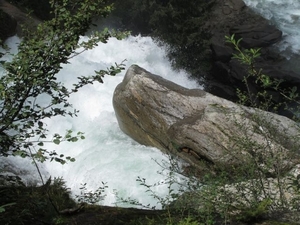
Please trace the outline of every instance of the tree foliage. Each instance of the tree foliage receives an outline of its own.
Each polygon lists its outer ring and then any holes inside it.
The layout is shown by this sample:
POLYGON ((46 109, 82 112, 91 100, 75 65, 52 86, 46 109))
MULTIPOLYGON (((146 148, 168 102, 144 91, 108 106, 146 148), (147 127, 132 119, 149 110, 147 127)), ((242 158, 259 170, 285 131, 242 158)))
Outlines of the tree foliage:
POLYGON ((96 46, 98 42, 106 43, 110 37, 123 38, 126 34, 105 29, 100 32, 93 32, 88 41, 79 42, 80 35, 84 35, 89 28, 93 17, 106 17, 114 7, 105 0, 79 0, 74 2, 69 0, 51 0, 50 3, 52 9, 51 13, 54 18, 41 24, 37 27, 36 32, 25 32, 25 36, 19 46, 18 52, 13 58, 11 62, 1 60, 4 72, 0 79, 0 156, 19 155, 23 157, 32 156, 41 161, 49 159, 64 163, 68 160, 75 160, 70 157, 59 156, 53 151, 51 152, 43 147, 45 142, 51 142, 58 144, 62 141, 69 141, 73 142, 84 138, 83 134, 79 132, 75 134, 68 130, 65 134, 56 134, 51 138, 48 137, 48 131, 43 121, 44 119, 59 116, 76 116, 77 112, 67 100, 70 96, 84 86, 92 83, 96 81, 102 83, 102 79, 104 75, 115 75, 123 69, 122 64, 116 64, 105 70, 96 71, 95 75, 78 77, 78 82, 70 89, 66 88, 63 83, 57 81, 57 74, 62 68, 62 64, 68 64, 70 59, 83 52, 96 46), (43 98, 43 103, 38 99, 43 98))

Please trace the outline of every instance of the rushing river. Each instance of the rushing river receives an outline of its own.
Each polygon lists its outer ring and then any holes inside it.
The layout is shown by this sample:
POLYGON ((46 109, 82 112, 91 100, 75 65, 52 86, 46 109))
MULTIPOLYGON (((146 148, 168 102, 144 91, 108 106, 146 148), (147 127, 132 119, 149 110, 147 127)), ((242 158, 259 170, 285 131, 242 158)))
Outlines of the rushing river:
MULTIPOLYGON (((84 132, 86 139, 75 143, 63 143, 59 146, 49 145, 48 148, 56 148, 58 152, 75 157, 76 161, 63 166, 57 163, 45 163, 41 165, 44 177, 63 177, 74 196, 80 193, 79 189, 83 183, 87 183, 88 190, 96 190, 104 181, 108 187, 106 191, 106 197, 101 204, 113 205, 116 201, 115 191, 120 197, 137 199, 143 204, 159 205, 156 200, 147 194, 144 187, 140 186, 136 179, 139 176, 146 179, 149 184, 164 180, 163 176, 156 172, 162 169, 155 161, 167 160, 166 156, 157 149, 140 145, 121 132, 118 126, 112 105, 112 98, 114 89, 123 79, 125 71, 114 77, 104 77, 104 84, 89 85, 75 95, 71 97, 70 101, 80 112, 76 118, 57 118, 47 121, 48 129, 53 133, 63 133, 68 129, 84 132)), ((188 79, 184 71, 174 71, 166 57, 166 52, 164 46, 158 46, 150 37, 130 36, 129 38, 119 41, 111 38, 107 44, 99 44, 99 46, 72 59, 71 64, 65 65, 58 78, 68 86, 75 82, 77 76, 90 74, 94 71, 108 67, 116 62, 119 63, 126 59, 125 63, 127 68, 132 64, 136 64, 154 73, 188 88, 200 88, 195 81, 188 79)), ((298 29, 300 24, 300 2, 296 0, 245 0, 245 3, 274 23, 284 32, 285 38, 277 47, 288 56, 300 53, 300 33, 298 29)), ((1 162, 2 166, 15 164, 15 168, 10 168, 20 173, 28 183, 38 180, 38 174, 30 162, 22 159, 9 158, 1 162), (14 163, 6 163, 12 161, 14 163)), ((157 186, 155 191, 161 196, 165 196, 168 192, 167 186, 157 186)), ((17 37, 12 37, 6 42, 12 49, 16 48, 17 37)))

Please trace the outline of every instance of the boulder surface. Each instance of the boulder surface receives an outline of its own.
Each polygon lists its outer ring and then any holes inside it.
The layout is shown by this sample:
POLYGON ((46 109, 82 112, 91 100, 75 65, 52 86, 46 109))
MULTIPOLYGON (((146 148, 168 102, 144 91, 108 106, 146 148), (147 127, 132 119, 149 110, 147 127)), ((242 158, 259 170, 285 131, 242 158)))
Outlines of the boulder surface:
POLYGON ((128 70, 123 81, 115 88, 113 103, 119 125, 122 131, 141 144, 156 147, 164 152, 176 155, 193 165, 201 169, 203 162, 214 167, 230 167, 243 164, 253 154, 265 156, 274 155, 281 155, 282 167, 291 168, 296 162, 285 160, 293 149, 299 149, 294 137, 298 131, 298 127, 296 123, 285 117, 256 109, 241 106, 232 102, 210 94, 200 89, 188 89, 180 86, 159 76, 152 74, 136 65, 132 65, 128 70))

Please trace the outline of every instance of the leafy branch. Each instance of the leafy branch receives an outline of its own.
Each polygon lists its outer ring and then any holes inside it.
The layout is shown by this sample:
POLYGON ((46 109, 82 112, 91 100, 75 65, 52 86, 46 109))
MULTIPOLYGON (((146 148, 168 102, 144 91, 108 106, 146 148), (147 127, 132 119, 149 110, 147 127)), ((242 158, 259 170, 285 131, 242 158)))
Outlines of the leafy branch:
POLYGON ((79 42, 79 37, 84 34, 89 28, 93 17, 106 17, 114 7, 105 0, 96 0, 92 1, 84 0, 73 2, 66 0, 59 1, 51 0, 50 3, 53 8, 52 14, 54 15, 52 19, 39 25, 34 33, 27 32, 19 46, 18 52, 14 57, 11 62, 6 61, 2 63, 5 73, 0 79, 0 155, 4 156, 13 155, 19 155, 23 157, 31 156, 43 162, 48 159, 56 161, 64 164, 66 160, 73 161, 74 159, 70 157, 63 159, 55 153, 42 148, 46 142, 52 142, 59 145, 62 141, 69 141, 74 142, 84 138, 83 134, 80 132, 73 136, 69 130, 66 135, 55 134, 52 138, 52 140, 48 138, 48 131, 43 119, 61 116, 77 116, 78 110, 74 109, 69 102, 69 98, 73 93, 77 92, 84 86, 98 82, 103 83, 103 77, 106 75, 114 76, 124 70, 124 61, 120 63, 103 70, 95 71, 94 75, 78 77, 78 82, 73 84, 73 88, 69 89, 64 86, 64 84, 58 81, 57 76, 58 72, 62 69, 62 64, 68 64, 69 60, 90 49, 98 45, 99 42, 106 43, 110 37, 115 37, 121 39, 127 36, 129 32, 122 32, 112 31, 105 29, 100 32, 93 32, 87 41, 79 42), (40 102, 41 98, 43 98, 43 103, 40 102))

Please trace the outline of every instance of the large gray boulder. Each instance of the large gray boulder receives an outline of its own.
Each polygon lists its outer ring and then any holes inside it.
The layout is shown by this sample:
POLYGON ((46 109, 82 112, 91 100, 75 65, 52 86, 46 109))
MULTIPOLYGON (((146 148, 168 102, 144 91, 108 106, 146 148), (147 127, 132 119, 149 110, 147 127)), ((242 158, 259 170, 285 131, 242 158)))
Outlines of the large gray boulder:
MULTIPOLYGON (((231 168, 244 164, 251 155, 261 155, 263 159, 273 155, 277 155, 283 163, 279 166, 289 169, 298 161, 297 157, 289 161, 289 154, 298 150, 299 145, 293 137, 299 133, 297 124, 285 117, 251 108, 244 107, 227 100, 220 98, 198 89, 187 89, 151 73, 133 64, 128 70, 122 83, 117 86, 114 93, 113 104, 119 125, 122 131, 141 144, 157 147, 163 151, 177 155, 196 167, 201 168, 203 163, 213 167, 231 168)), ((259 165, 264 166, 264 159, 259 165)))

